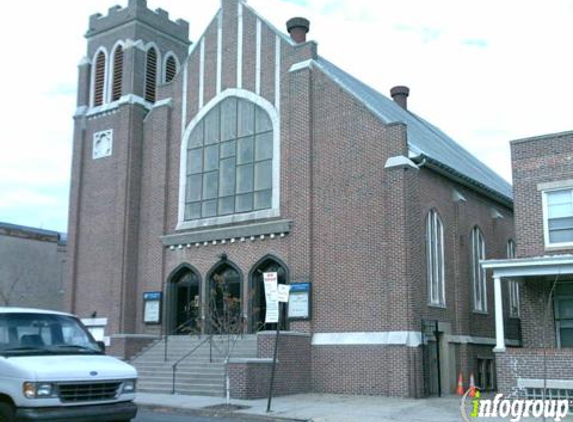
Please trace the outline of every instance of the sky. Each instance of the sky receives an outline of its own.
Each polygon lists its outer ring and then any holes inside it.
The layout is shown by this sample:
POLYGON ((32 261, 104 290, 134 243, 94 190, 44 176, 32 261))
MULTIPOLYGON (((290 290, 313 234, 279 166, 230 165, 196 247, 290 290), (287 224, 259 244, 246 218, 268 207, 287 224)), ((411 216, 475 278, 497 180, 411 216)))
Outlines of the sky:
MULTIPOLYGON (((286 32, 285 23, 292 16, 304 16, 312 22, 308 39, 318 42, 318 53, 387 96, 394 85, 410 86, 409 109, 437 126, 507 180, 511 182, 510 140, 573 129, 572 108, 573 90, 573 0, 249 0, 248 4, 279 29, 286 32)), ((10 1, 3 4, 0 19, 0 37, 3 41, 3 64, 0 69, 4 99, 1 114, 3 134, 0 138, 0 221, 65 232, 67 225, 72 143, 73 116, 76 105, 77 65, 86 53, 85 35, 90 14, 107 14, 107 9, 116 4, 126 6, 128 0, 33 0, 25 2, 10 1)), ((190 40, 198 39, 220 6, 220 0, 148 0, 148 7, 168 10, 172 19, 182 18, 190 22, 190 40)))

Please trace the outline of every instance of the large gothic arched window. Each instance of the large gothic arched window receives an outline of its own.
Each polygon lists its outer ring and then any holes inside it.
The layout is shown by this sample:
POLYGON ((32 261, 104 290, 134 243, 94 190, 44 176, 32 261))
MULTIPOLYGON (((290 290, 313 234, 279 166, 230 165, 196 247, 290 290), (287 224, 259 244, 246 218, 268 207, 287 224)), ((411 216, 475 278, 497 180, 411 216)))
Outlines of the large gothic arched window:
POLYGON ((237 97, 227 97, 212 108, 195 126, 190 135, 187 147, 185 206, 184 219, 188 221, 211 217, 216 217, 269 209, 272 207, 272 199, 273 173, 272 169, 273 155, 273 127, 268 113, 253 102, 237 97))

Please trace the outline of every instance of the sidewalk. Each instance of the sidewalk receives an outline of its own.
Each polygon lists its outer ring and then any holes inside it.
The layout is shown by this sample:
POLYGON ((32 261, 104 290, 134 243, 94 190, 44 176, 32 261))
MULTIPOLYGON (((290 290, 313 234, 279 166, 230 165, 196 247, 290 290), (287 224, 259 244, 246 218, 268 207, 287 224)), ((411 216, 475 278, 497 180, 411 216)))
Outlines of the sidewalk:
MULTIPOLYGON (((232 414, 241 415, 254 415, 317 422, 392 422, 400 421, 411 422, 458 422, 462 421, 460 410, 460 399, 456 396, 442 398, 420 399, 403 399, 373 396, 354 396, 323 394, 303 394, 272 398, 272 413, 266 413, 267 400, 231 400, 231 404, 248 407, 242 410, 236 410, 232 414)), ((225 404, 225 398, 179 395, 174 395, 143 393, 137 393, 136 403, 143 408, 147 407, 169 409, 180 411, 208 412, 208 407, 225 404)), ((503 420, 496 418, 487 418, 488 421, 495 422, 503 420)))

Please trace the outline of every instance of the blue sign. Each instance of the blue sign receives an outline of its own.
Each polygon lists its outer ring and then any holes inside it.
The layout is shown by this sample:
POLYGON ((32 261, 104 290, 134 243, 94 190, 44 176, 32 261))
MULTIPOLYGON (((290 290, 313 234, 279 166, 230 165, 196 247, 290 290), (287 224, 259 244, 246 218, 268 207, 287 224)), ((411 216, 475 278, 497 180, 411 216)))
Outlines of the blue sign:
POLYGON ((306 292, 310 291, 310 283, 298 283, 294 284, 290 284, 290 292, 306 292))
POLYGON ((162 292, 145 292, 144 295, 144 300, 161 300, 161 296, 162 292))
POLYGON ((304 283, 296 283, 290 284, 290 290, 288 310, 288 316, 290 320, 309 320, 311 317, 311 301, 310 297, 311 293, 311 283, 306 282, 304 283))

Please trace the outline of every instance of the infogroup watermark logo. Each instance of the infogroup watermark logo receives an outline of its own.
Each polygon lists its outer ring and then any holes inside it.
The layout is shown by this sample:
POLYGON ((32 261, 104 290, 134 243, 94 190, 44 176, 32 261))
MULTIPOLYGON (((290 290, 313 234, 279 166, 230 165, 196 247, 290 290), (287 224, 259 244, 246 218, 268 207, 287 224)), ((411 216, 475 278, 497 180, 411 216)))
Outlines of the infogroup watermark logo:
POLYGON ((504 398, 503 394, 497 394, 492 398, 484 398, 478 389, 473 397, 469 397, 470 389, 462 396, 461 409, 462 419, 466 422, 474 422, 478 420, 489 418, 508 418, 512 422, 517 422, 527 418, 539 418, 543 417, 548 421, 552 420, 559 422, 569 414, 569 400, 537 399, 508 399, 504 398))

